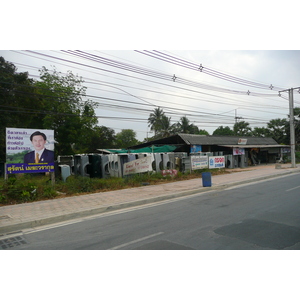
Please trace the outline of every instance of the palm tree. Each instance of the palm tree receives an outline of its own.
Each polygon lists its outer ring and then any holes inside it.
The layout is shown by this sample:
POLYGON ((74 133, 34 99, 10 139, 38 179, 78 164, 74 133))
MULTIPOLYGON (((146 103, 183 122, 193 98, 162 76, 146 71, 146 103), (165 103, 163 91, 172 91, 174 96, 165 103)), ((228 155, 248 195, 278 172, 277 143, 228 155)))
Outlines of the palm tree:
POLYGON ((163 110, 158 107, 154 109, 154 110, 150 115, 148 119, 148 123, 150 128, 150 130, 154 131, 154 135, 156 135, 158 130, 159 130, 160 126, 160 121, 164 115, 164 114, 163 110))
POLYGON ((162 138, 170 136, 172 133, 173 126, 171 124, 171 117, 163 116, 161 117, 159 129, 158 136, 159 134, 162 138))

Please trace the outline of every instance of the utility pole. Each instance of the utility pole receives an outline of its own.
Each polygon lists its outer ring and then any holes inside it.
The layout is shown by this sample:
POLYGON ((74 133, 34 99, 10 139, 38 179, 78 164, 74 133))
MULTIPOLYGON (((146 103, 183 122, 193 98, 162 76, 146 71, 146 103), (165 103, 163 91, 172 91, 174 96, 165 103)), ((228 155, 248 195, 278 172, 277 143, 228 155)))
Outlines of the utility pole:
POLYGON ((289 93, 289 105, 290 123, 290 140, 291 154, 291 158, 292 168, 296 168, 295 149, 295 140, 294 113, 294 106, 293 93, 294 89, 299 89, 299 87, 295 88, 291 88, 287 90, 280 91, 279 93, 288 91, 289 93))
POLYGON ((242 117, 238 117, 237 114, 237 109, 235 109, 235 125, 238 121, 238 119, 242 119, 242 117))

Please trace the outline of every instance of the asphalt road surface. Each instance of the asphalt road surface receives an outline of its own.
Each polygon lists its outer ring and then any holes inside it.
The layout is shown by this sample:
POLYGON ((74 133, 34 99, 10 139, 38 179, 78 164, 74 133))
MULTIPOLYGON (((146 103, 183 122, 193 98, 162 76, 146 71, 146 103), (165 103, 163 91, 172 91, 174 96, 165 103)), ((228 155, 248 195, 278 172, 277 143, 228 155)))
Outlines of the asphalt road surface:
POLYGON ((0 248, 9 250, 32 249, 40 250, 45 249, 50 250, 54 249, 119 250, 199 250, 204 249, 209 250, 228 249, 233 250, 244 249, 253 250, 258 249, 275 250, 290 249, 300 249, 300 173, 282 177, 227 189, 211 191, 190 196, 169 200, 162 202, 99 215, 35 229, 25 230, 0 240, 0 248))

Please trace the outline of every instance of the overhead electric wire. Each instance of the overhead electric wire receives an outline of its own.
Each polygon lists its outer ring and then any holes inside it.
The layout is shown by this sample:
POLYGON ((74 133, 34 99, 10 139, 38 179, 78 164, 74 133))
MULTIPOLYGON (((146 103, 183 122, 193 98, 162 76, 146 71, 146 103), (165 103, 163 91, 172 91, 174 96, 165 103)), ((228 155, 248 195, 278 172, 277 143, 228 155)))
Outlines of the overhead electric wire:
POLYGON ((197 64, 164 53, 153 49, 153 52, 147 50, 141 51, 135 50, 136 52, 153 57, 154 58, 186 68, 199 72, 199 71, 212 76, 234 83, 257 88, 270 90, 272 86, 272 89, 279 91, 283 89, 283 88, 270 85, 262 84, 236 77, 217 71, 207 67, 205 67, 201 64, 197 64))
MULTIPOLYGON (((133 108, 126 106, 115 105, 106 103, 98 103, 97 101, 97 107, 103 106, 104 107, 116 108, 120 108, 124 110, 131 110, 133 109, 139 111, 144 111, 148 113, 149 114, 153 110, 137 108, 136 105, 138 104, 135 102, 122 99, 116 99, 108 97, 104 97, 87 94, 83 94, 77 93, 74 95, 78 96, 82 96, 96 99, 96 101, 103 100, 115 101, 118 102, 131 104, 135 105, 133 108)), ((225 117, 225 116, 218 114, 215 113, 199 112, 195 115, 195 110, 191 110, 171 107, 160 105, 161 108, 166 109, 167 113, 176 115, 183 114, 196 117, 212 117, 210 116, 219 117, 225 117)), ((33 95, 38 96, 44 96, 40 94, 24 91, 20 91, 16 90, 16 92, 20 93, 33 95)), ((56 100, 62 97, 61 96, 45 95, 44 95, 45 97, 56 100)), ((141 105, 145 106, 150 104, 141 103, 137 105, 141 105)), ((25 85, 19 84, 15 84, 15 85, 22 86, 27 86, 25 85)), ((171 102, 163 101, 160 102, 166 102, 171 104, 171 102)), ((252 117, 253 118, 246 118, 249 119, 257 119, 252 117)), ((248 117, 244 115, 245 118, 248 117)), ((262 111, 260 110, 255 110, 258 111, 262 111)), ((134 95, 129 94, 132 96, 134 95)))
MULTIPOLYGON (((217 97, 219 96, 217 96, 205 93, 201 93, 209 96, 217 97)), ((147 81, 153 83, 160 84, 162 83, 156 82, 155 82, 147 80, 147 81)), ((187 89, 183 89, 186 90, 196 92, 200 93, 198 92, 200 91, 191 90, 187 89)), ((104 68, 104 72, 105 71, 111 72, 110 70, 105 70, 104 68)), ((174 86, 168 85, 166 86, 172 86, 170 87, 174 88, 174 86)), ((54 59, 60 59, 55 57, 54 57, 54 59)), ((137 79, 141 80, 141 78, 137 78, 137 79)), ((221 103, 224 104, 229 104, 227 103, 221 103)), ((134 76, 128 76, 131 77, 131 78, 134 76)), ((91 67, 93 66, 89 66, 87 67, 91 67)), ((125 74, 121 74, 121 75, 125 76, 123 75, 125 74)), ((133 95, 131 94, 131 96, 135 96, 133 95)), ((208 100, 204 100, 202 101, 206 101, 208 100)), ((120 74, 119 72, 118 75, 120 75, 120 74)), ((113 73, 117 73, 115 72, 113 72, 113 73)), ((273 93, 272 96, 274 96, 273 93)), ((143 99, 142 99, 143 101, 145 100, 143 99)), ((269 108, 271 107, 269 106, 268 106, 269 108)), ((125 75, 126 76, 127 76, 129 75, 125 75)), ((265 93, 264 96, 266 95, 265 93)), ((74 63, 73 61, 72 63, 74 63)), ((97 67, 96 69, 98 69, 97 67)), ((231 103, 230 105, 232 105, 231 103)), ((134 77, 135 78, 137 77, 134 77)), ((177 81, 177 78, 176 79, 177 81)))
POLYGON ((204 85, 198 82, 193 81, 184 79, 174 75, 160 73, 158 72, 153 72, 143 68, 137 67, 127 64, 122 63, 114 60, 108 59, 95 55, 85 52, 77 50, 78 51, 68 51, 62 50, 62 52, 68 53, 73 55, 77 57, 84 58, 96 62, 107 65, 111 67, 114 67, 139 74, 169 81, 173 81, 172 80, 185 85, 207 89, 228 93, 239 94, 243 95, 264 96, 279 96, 276 94, 265 94, 253 92, 245 91, 239 91, 221 88, 217 88, 212 86, 204 85))

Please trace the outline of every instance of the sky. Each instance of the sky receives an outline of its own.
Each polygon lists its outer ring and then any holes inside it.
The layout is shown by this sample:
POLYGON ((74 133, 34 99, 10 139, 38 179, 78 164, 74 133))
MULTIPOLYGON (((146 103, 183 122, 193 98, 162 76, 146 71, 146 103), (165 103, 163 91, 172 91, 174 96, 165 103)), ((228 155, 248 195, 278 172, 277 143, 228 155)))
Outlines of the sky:
MULTIPOLYGON (((87 98, 99 104, 96 113, 100 125, 112 128, 117 133, 124 129, 133 129, 140 141, 152 136, 147 120, 154 108, 161 107, 172 123, 177 123, 183 115, 201 129, 206 129, 211 135, 218 126, 228 126, 232 128, 236 120, 248 122, 252 128, 267 126, 267 122, 275 118, 286 118, 289 112, 288 97, 287 91, 279 97, 279 89, 300 87, 300 54, 296 36, 297 20, 297 10, 291 10, 288 15, 282 13, 282 5, 254 1, 252 5, 245 8, 237 1, 202 3, 191 1, 185 6, 168 1, 153 1, 151 5, 141 5, 139 1, 116 2, 79 6, 68 0, 58 6, 51 5, 36 11, 28 10, 24 2, 19 2, 18 10, 14 10, 14 23, 8 14, 3 14, 0 23, 8 29, 2 32, 2 42, 0 46, 0 55, 17 66, 19 72, 29 71, 29 76, 38 80, 39 70, 43 65, 50 69, 55 68, 64 74, 69 71, 81 76, 87 89, 87 98), (263 85, 263 89, 222 79, 211 74, 220 71, 227 79, 231 76, 263 85), (161 60, 162 56, 185 61, 185 64, 203 66, 202 72, 161 60), (143 69, 143 74, 121 69, 125 64, 129 64, 135 68, 143 69), (79 53, 69 49, 80 49, 87 58, 80 58, 79 53), (114 67, 108 64, 108 60, 113 60, 119 65, 114 67)), ((299 92, 295 89, 294 96, 295 106, 300 106, 299 92)), ((14 8, 14 4, 5 4, 8 10, 14 8)), ((33 4, 40 3, 36 1, 28 1, 33 4)))
MULTIPOLYGON (((148 120, 149 114, 157 107, 162 108, 166 115, 171 118, 171 123, 176 123, 184 116, 201 129, 205 129, 210 135, 218 126, 229 126, 231 129, 236 121, 244 121, 249 123, 252 128, 266 126, 269 120, 279 118, 286 118, 289 113, 288 92, 282 92, 280 97, 278 92, 286 89, 300 87, 300 51, 295 50, 139 50, 98 50, 0 50, 0 55, 16 65, 18 72, 28 72, 30 77, 39 80, 39 70, 44 66, 50 70, 54 69, 65 74, 69 71, 81 77, 84 81, 83 85, 87 87, 85 100, 89 99, 98 104, 95 110, 98 120, 98 124, 112 128, 117 133, 124 129, 131 129, 136 132, 138 140, 142 141, 154 134, 150 130, 148 120)), ((297 88, 294 92, 294 105, 300 107, 300 95, 297 88)))

